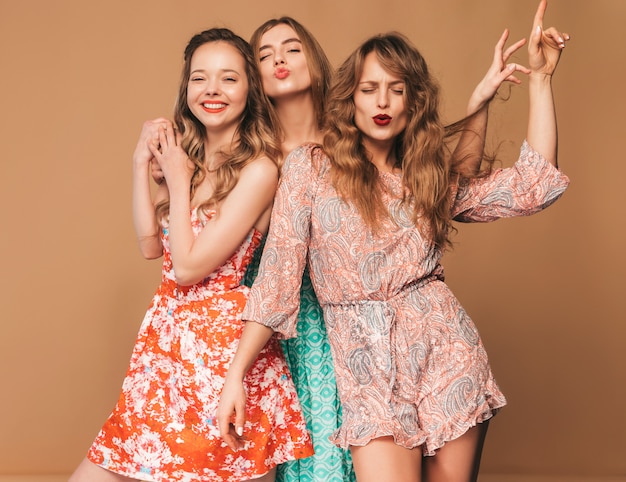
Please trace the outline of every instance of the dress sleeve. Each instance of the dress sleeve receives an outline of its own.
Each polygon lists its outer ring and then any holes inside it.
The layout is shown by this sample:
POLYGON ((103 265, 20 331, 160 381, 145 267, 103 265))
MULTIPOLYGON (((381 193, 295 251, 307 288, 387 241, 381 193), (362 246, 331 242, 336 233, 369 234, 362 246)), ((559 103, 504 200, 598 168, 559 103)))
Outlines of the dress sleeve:
POLYGON ((462 222, 490 222, 500 218, 531 215, 548 207, 560 197, 569 185, 569 179, 524 140, 519 158, 513 167, 494 170, 491 174, 483 178, 472 179, 452 188, 452 219, 462 222))
POLYGON ((298 147, 287 156, 282 169, 281 178, 274 201, 270 225, 259 267, 258 274, 252 287, 242 316, 243 320, 255 321, 271 328, 285 338, 295 337, 298 311, 300 302, 300 288, 307 257, 310 234, 311 208, 315 182, 317 176, 311 158, 313 145, 298 147))

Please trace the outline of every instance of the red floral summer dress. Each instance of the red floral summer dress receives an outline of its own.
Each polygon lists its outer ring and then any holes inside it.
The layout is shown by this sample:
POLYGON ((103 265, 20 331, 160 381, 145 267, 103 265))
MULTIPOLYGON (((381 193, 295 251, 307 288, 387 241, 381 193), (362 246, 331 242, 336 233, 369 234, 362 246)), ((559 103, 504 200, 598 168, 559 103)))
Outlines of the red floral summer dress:
MULTIPOLYGON (((272 338, 244 379, 248 397, 245 431, 247 440, 245 448, 234 452, 221 441, 215 415, 227 370, 236 350, 243 327, 241 315, 250 289, 240 282, 263 235, 254 229, 239 248, 222 266, 201 282, 187 287, 176 285, 168 242, 167 226, 162 231, 164 258, 161 283, 143 320, 118 402, 89 451, 88 458, 99 466, 125 476, 148 481, 238 481, 263 475, 278 464, 312 455, 313 449, 283 354, 276 340, 272 338)), ((206 223, 194 211, 191 216, 194 233, 198 235, 206 223)))

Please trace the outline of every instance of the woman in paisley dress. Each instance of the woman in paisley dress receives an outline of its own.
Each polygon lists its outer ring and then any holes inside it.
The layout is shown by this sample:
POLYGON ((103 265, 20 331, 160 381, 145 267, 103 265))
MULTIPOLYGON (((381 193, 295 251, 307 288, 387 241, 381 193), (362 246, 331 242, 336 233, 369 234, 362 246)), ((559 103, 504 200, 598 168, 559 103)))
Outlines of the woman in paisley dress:
POLYGON ((373 37, 360 46, 339 69, 328 99, 329 124, 322 147, 314 144, 295 149, 285 161, 261 265, 242 318, 248 320, 224 387, 218 411, 218 424, 223 438, 235 449, 244 443, 236 431, 245 424, 246 392, 241 382, 264 344, 276 333, 288 338, 295 336, 300 278, 308 261, 312 283, 324 313, 343 413, 342 426, 331 436, 334 444, 351 450, 357 481, 476 481, 488 421, 507 402, 496 383, 476 327, 445 284, 440 259, 449 242, 452 221, 481 222, 536 213, 558 200, 570 182, 557 168, 557 133, 551 79, 568 37, 554 28, 542 29, 546 0, 540 1, 528 43, 530 108, 526 138, 515 166, 471 176, 447 155, 445 130, 437 112, 438 88, 420 54, 403 36, 394 33, 373 37), (234 428, 226 423, 235 414, 234 428))
POLYGON ((284 356, 276 339, 267 344, 245 379, 249 401, 244 446, 234 451, 221 439, 216 423, 216 411, 226 372, 236 350, 243 327, 241 315, 250 289, 241 283, 254 252, 268 228, 272 203, 278 181, 279 148, 274 139, 274 126, 250 44, 227 29, 210 29, 194 36, 185 49, 183 72, 174 115, 175 125, 161 118, 145 124, 134 154, 133 209, 136 232, 142 254, 149 259, 163 256, 162 279, 142 324, 118 402, 88 452, 70 480, 76 482, 127 480, 164 481, 274 481, 276 466, 286 461, 311 456, 313 448, 284 356), (151 195, 151 163, 158 163, 165 180, 151 195))
MULTIPOLYGON (((297 324, 298 336, 281 342, 315 448, 315 453, 312 457, 290 461, 278 467, 277 481, 346 482, 355 480, 349 451, 339 448, 330 442, 329 437, 341 425, 341 409, 334 375, 332 359, 321 308, 314 293, 307 268, 305 268, 300 291, 300 305, 297 324)), ((251 36, 250 43, 257 60, 264 90, 278 119, 277 137, 280 141, 283 160, 295 148, 308 142, 322 143, 322 125, 327 95, 331 81, 332 67, 325 53, 316 39, 302 24, 289 16, 265 21, 251 36)), ((251 285, 256 275, 262 250, 258 250, 248 270, 245 283, 251 285)))
MULTIPOLYGON (((355 481, 350 452, 332 444, 328 438, 341 426, 341 407, 338 397, 331 353, 321 308, 317 300, 306 266, 300 290, 300 300, 295 337, 281 341, 315 448, 313 457, 291 461, 279 466, 277 479, 281 481, 346 482, 355 481)), ((294 149, 308 142, 321 143, 323 118, 332 72, 330 62, 317 40, 301 23, 289 16, 267 20, 252 34, 250 42, 257 58, 265 92, 268 96, 279 121, 278 136, 284 158, 294 149)), ((518 65, 505 66, 507 59, 524 44, 523 39, 504 51, 503 46, 509 33, 505 33, 498 43, 491 68, 471 96, 467 114, 474 114, 472 130, 483 135, 486 128, 487 105, 500 84, 505 81, 520 83, 513 73, 525 69, 518 65)), ((483 149, 482 142, 474 143, 480 136, 469 137, 458 144, 471 154, 464 157, 466 167, 476 163, 483 149)), ((246 276, 246 284, 252 284, 256 275, 262 249, 257 251, 246 276)))

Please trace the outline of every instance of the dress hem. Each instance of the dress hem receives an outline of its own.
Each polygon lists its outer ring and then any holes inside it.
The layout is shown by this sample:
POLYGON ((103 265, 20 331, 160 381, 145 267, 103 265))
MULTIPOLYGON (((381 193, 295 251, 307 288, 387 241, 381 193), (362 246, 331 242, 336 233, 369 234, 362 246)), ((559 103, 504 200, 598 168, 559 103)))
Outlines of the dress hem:
POLYGON ((397 432, 392 428, 387 428, 381 427, 376 431, 366 437, 351 440, 347 434, 341 435, 341 428, 334 433, 329 439, 335 445, 343 449, 347 449, 351 446, 364 446, 373 440, 384 437, 393 437, 394 443, 405 448, 410 449, 421 447, 424 456, 431 456, 435 455, 437 450, 441 448, 447 443, 460 437, 479 423, 483 423, 492 418, 507 404, 503 402, 490 407, 486 410, 477 410, 469 422, 465 422, 460 429, 452 420, 449 420, 445 427, 438 432, 442 435, 433 439, 422 432, 420 436, 404 437, 398 437, 397 432))
MULTIPOLYGON (((199 474, 194 474, 194 479, 172 479, 170 474, 165 474, 165 478, 159 478, 151 477, 147 474, 139 472, 131 473, 127 471, 116 470, 111 466, 105 466, 92 460, 88 454, 87 459, 92 463, 97 466, 114 474, 142 481, 143 482, 160 482, 176 480, 183 482, 187 480, 193 480, 199 482, 205 481, 208 482, 214 480, 214 476, 210 476, 204 480, 199 474)), ((276 462, 263 473, 261 474, 257 474, 233 475, 228 478, 220 479, 226 481, 231 480, 235 481, 248 480, 253 480, 267 475, 271 470, 275 469, 280 465, 287 463, 305 459, 314 455, 312 452, 310 455, 297 456, 276 462)))

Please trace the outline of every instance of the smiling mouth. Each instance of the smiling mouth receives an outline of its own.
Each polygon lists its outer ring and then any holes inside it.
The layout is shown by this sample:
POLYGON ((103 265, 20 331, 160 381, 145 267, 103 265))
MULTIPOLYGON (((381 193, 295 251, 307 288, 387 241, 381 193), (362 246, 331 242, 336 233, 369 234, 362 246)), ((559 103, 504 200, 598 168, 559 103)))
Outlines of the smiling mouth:
POLYGON ((391 122, 392 118, 391 116, 384 114, 380 114, 373 117, 373 121, 374 121, 376 125, 382 126, 386 126, 387 125, 391 122))
POLYGON ((202 106, 205 111, 209 113, 218 113, 223 111, 227 106, 226 104, 222 103, 203 103, 202 106))

